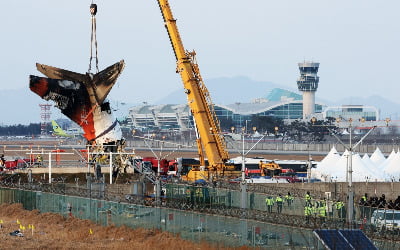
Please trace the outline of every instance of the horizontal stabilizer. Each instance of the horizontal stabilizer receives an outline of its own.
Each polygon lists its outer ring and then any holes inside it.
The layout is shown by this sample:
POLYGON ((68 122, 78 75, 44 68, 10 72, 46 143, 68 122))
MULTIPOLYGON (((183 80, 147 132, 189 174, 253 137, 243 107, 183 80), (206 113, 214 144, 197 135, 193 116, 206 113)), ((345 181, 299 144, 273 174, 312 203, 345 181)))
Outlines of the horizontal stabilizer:
POLYGON ((91 88, 95 97, 97 104, 101 105, 106 98, 111 89, 114 85, 118 77, 121 73, 124 68, 125 64, 123 60, 119 61, 121 62, 116 63, 101 71, 95 74, 82 74, 38 63, 36 64, 37 70, 44 74, 46 76, 53 79, 66 80, 83 83, 87 88, 91 88))

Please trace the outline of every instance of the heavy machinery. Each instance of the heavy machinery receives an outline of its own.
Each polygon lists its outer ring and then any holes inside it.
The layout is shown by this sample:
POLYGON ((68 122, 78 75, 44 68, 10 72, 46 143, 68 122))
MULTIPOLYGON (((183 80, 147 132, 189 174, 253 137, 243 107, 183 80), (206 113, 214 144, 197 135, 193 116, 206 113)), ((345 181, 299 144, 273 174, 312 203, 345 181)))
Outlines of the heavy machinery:
POLYGON ((260 160, 259 165, 260 171, 260 175, 263 176, 271 176, 278 175, 281 171, 282 168, 278 164, 273 161, 263 162, 265 161, 260 160))
POLYGON ((180 74, 184 87, 184 91, 187 95, 188 103, 194 118, 197 135, 197 143, 200 162, 200 166, 194 167, 190 170, 186 176, 187 181, 195 181, 199 179, 211 179, 226 176, 238 175, 241 173, 234 170, 234 165, 227 165, 229 155, 226 149, 225 142, 220 129, 219 122, 215 113, 210 94, 207 89, 200 74, 199 68, 195 56, 195 51, 188 52, 184 47, 174 18, 171 9, 167 0, 158 0, 159 5, 171 43, 177 62, 176 72, 180 74), (205 155, 208 161, 208 166, 206 166, 205 155))

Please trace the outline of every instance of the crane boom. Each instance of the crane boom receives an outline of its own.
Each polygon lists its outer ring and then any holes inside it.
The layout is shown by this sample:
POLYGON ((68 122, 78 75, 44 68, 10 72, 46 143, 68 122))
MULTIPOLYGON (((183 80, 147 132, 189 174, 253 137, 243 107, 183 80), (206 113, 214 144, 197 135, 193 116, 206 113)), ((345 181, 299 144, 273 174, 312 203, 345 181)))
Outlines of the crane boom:
POLYGON ((194 51, 190 52, 185 50, 174 18, 171 9, 167 0, 158 0, 159 5, 171 43, 177 62, 177 68, 176 72, 179 73, 182 79, 189 106, 193 115, 198 135, 198 147, 200 159, 200 163, 204 165, 203 151, 207 157, 209 165, 209 170, 223 171, 225 166, 225 162, 230 158, 225 146, 225 141, 221 133, 219 122, 215 113, 210 94, 207 89, 200 74, 199 68, 195 57, 196 53, 194 51))

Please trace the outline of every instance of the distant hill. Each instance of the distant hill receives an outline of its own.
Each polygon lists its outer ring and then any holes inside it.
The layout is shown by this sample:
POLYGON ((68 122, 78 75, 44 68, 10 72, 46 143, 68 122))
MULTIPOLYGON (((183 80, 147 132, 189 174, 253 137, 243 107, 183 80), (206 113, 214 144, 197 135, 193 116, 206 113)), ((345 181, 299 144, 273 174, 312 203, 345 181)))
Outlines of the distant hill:
MULTIPOLYGON (((244 103, 248 103, 257 98, 266 98, 273 88, 279 88, 291 91, 300 95, 294 84, 293 88, 283 85, 276 84, 271 82, 261 82, 252 80, 247 77, 239 76, 237 77, 225 77, 209 79, 205 79, 205 84, 210 92, 213 103, 225 105, 239 102, 244 103)), ((41 99, 27 88, 13 90, 4 90, 0 91, 0 101, 1 113, 0 125, 25 124, 41 122, 39 103, 48 103, 53 104, 53 102, 47 102, 41 99)), ((388 100, 380 96, 360 97, 352 96, 344 98, 340 100, 325 100, 318 98, 318 91, 316 97, 317 102, 331 106, 350 105, 348 104, 374 106, 381 110, 381 119, 388 117, 394 120, 400 119, 400 104, 388 100)), ((167 94, 162 98, 150 104, 186 104, 187 100, 182 87, 180 90, 167 94)), ((118 100, 111 100, 111 106, 114 110, 114 114, 118 119, 127 115, 129 108, 138 104, 118 102, 118 100)), ((51 119, 65 118, 57 108, 52 108, 52 112, 51 119)))
MULTIPOLYGON (((274 83, 268 82, 261 82, 252 80, 247 77, 240 76, 236 77, 225 77, 209 79, 205 80, 205 83, 211 95, 213 103, 218 104, 231 104, 237 102, 247 103, 254 99, 262 97, 266 97, 273 88, 281 88, 288 89, 287 86, 279 85, 274 83)), ((165 104, 169 103, 176 104, 187 104, 186 96, 182 86, 182 89, 171 93, 165 97, 156 102, 156 104, 165 104)))

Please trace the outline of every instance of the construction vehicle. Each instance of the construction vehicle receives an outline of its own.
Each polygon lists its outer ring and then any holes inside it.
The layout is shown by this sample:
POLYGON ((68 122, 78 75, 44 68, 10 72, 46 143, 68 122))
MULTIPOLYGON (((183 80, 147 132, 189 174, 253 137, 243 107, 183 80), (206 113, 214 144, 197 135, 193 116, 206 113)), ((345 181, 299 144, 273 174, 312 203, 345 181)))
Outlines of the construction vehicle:
POLYGON ((207 89, 200 74, 199 68, 196 59, 196 55, 195 51, 188 52, 184 47, 174 18, 171 9, 167 0, 158 0, 159 5, 176 59, 177 63, 176 72, 180 74, 184 87, 184 91, 187 95, 188 104, 191 110, 194 120, 196 131, 198 152, 199 154, 200 166, 194 167, 187 173, 185 180, 190 181, 195 181, 200 179, 204 180, 218 178, 224 176, 240 175, 240 172, 236 171, 234 166, 227 164, 229 157, 225 144, 225 141, 221 132, 219 122, 215 113, 210 94, 207 89), (208 161, 208 166, 206 166, 205 155, 208 161))
POLYGON ((259 165, 260 171, 260 175, 263 176, 270 176, 279 175, 281 172, 282 168, 278 164, 273 161, 263 162, 265 161, 260 160, 259 165))

